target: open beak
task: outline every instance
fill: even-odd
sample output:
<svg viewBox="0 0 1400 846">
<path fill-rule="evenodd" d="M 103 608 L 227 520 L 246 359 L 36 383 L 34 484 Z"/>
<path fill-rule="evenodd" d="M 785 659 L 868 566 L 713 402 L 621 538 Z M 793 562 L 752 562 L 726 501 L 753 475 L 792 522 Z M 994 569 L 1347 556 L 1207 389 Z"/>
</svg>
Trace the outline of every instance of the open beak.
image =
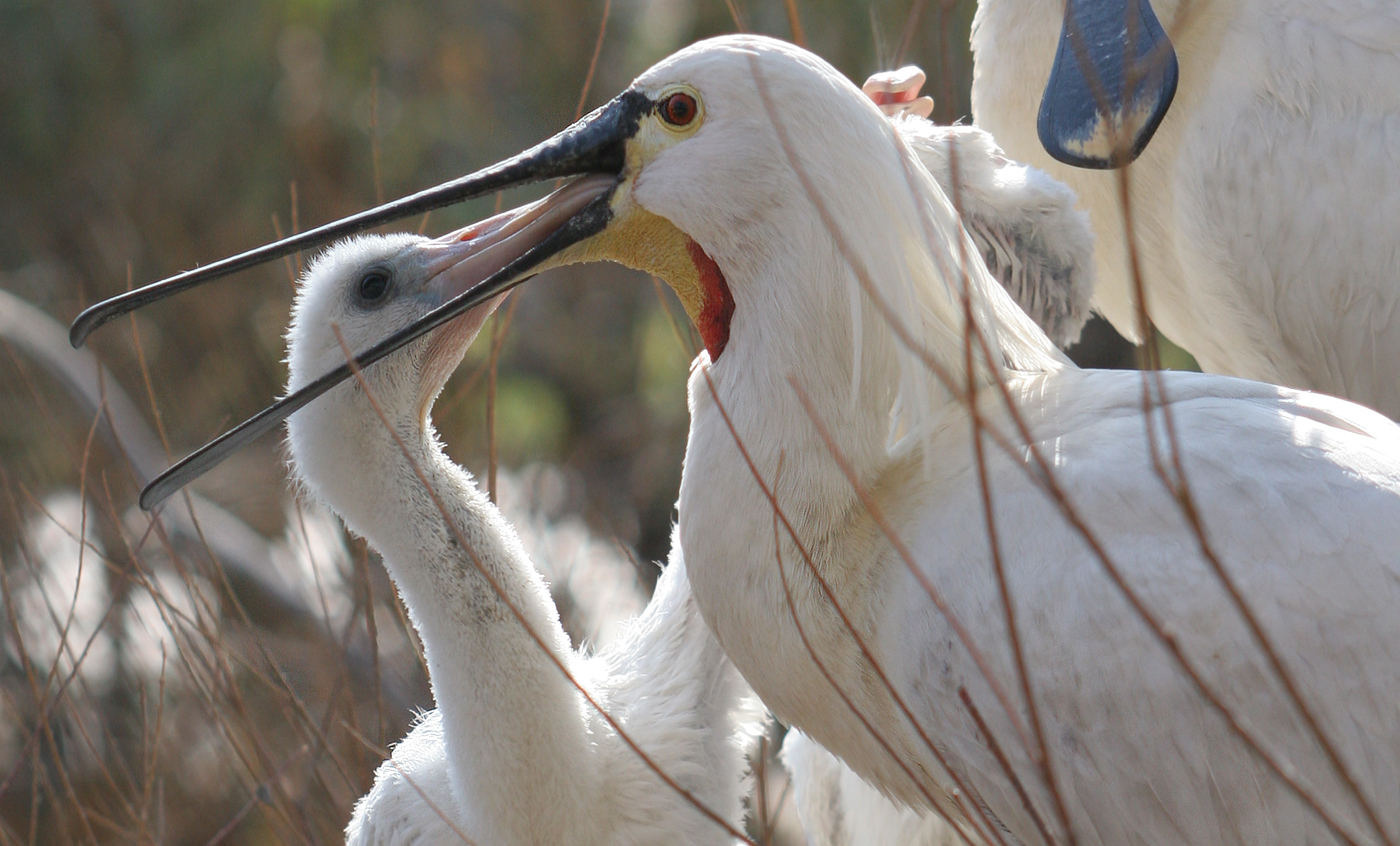
<svg viewBox="0 0 1400 846">
<path fill-rule="evenodd" d="M 1055 159 L 1076 167 L 1103 169 L 1126 166 L 1144 150 L 1167 112 L 1176 91 L 1179 70 L 1173 47 L 1147 0 L 1066 0 L 1060 42 L 1038 114 L 1037 129 L 1043 147 Z"/>
<path fill-rule="evenodd" d="M 525 281 L 563 250 L 605 230 L 612 218 L 611 196 L 623 177 L 627 144 L 653 103 L 639 92 L 629 90 L 555 136 L 518 155 L 480 171 L 384 205 L 135 290 L 90 307 L 77 317 L 70 330 L 70 341 L 78 347 L 95 328 L 123 314 L 200 284 L 386 223 L 515 186 L 550 179 L 580 177 L 543 200 L 484 221 L 421 246 L 428 252 L 431 281 L 445 302 L 427 315 L 355 355 L 354 360 L 323 374 L 181 460 L 150 483 L 139 497 L 142 508 L 148 510 L 249 442 L 277 428 L 288 416 L 352 375 L 353 368 L 363 368 Z"/>
<path fill-rule="evenodd" d="M 451 304 L 457 314 L 508 290 L 523 281 L 558 251 L 603 229 L 611 217 L 609 201 L 619 179 L 615 174 L 602 173 L 579 177 L 543 199 L 493 217 L 411 248 L 424 254 L 426 269 L 426 292 L 434 295 L 439 303 Z M 520 264 L 529 256 L 529 266 L 513 276 L 503 276 L 500 271 Z M 454 302 L 468 294 L 470 304 L 463 307 Z M 413 325 L 414 330 L 426 324 L 419 322 Z M 432 331 L 430 326 L 417 334 Z"/>
</svg>

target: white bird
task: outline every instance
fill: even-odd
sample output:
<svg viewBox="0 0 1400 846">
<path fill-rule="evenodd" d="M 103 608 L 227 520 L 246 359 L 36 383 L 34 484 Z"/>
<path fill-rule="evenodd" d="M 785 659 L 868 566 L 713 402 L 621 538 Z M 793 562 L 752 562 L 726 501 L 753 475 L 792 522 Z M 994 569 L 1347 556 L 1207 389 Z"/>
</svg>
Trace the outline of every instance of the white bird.
<svg viewBox="0 0 1400 846">
<path fill-rule="evenodd" d="M 1204 370 L 1331 393 L 1400 418 L 1400 255 L 1395 228 L 1400 210 L 1400 7 L 1389 0 L 1155 0 L 1154 6 L 1180 55 L 1180 80 L 1174 104 L 1131 169 L 1133 228 L 1150 317 L 1166 336 L 1193 354 Z M 1044 169 L 1076 190 L 1098 236 L 1097 308 L 1126 338 L 1141 341 L 1117 173 L 1068 167 L 1047 154 L 1035 119 L 1052 70 L 1071 77 L 1079 64 L 1061 32 L 1062 9 L 1100 13 L 1123 29 L 1124 0 L 1079 0 L 1066 4 L 1041 0 L 980 0 L 973 24 L 972 114 L 1014 158 Z M 1125 53 L 1120 40 L 1096 42 L 1095 61 L 1108 64 Z M 1047 142 L 1063 157 L 1065 138 Z"/>
<path fill-rule="evenodd" d="M 678 550 L 644 613 L 596 657 L 572 651 L 546 586 L 532 567 L 515 533 L 462 469 L 445 456 L 428 416 L 433 401 L 495 304 L 491 301 L 364 372 L 364 383 L 341 386 L 289 419 L 291 461 L 300 482 L 380 551 L 423 640 L 437 710 L 427 713 L 378 771 L 372 791 L 360 801 L 346 833 L 348 844 L 486 843 L 725 843 L 732 837 L 665 784 L 563 674 L 565 669 L 674 782 L 732 826 L 739 818 L 745 740 L 752 729 L 745 688 L 706 629 L 692 601 Z M 337 245 L 314 263 L 301 284 L 289 337 L 290 385 L 293 389 L 341 358 L 335 327 L 355 346 L 410 323 L 451 294 L 478 247 L 468 230 L 436 241 L 411 236 L 368 237 Z"/>
<path fill-rule="evenodd" d="M 400 213 L 529 181 L 579 175 L 558 197 L 505 217 L 523 229 L 503 256 L 482 254 L 479 285 L 411 330 L 357 351 L 367 361 L 555 264 L 611 259 L 658 275 L 675 289 L 707 346 L 690 378 L 691 427 L 680 494 L 679 534 L 695 599 L 724 650 L 767 705 L 896 800 L 941 811 L 969 839 L 993 842 L 1170 843 L 1385 842 L 1400 834 L 1400 555 L 1400 428 L 1383 416 L 1340 400 L 1222 376 L 1076 370 L 990 277 L 937 184 L 871 101 L 818 57 L 771 39 L 737 36 L 698 43 L 651 68 L 613 101 L 535 149 L 439 188 L 95 307 L 75 323 L 75 338 L 124 309 L 239 266 Z M 341 376 L 335 371 L 160 479 L 144 496 L 150 503 Z"/>
</svg>

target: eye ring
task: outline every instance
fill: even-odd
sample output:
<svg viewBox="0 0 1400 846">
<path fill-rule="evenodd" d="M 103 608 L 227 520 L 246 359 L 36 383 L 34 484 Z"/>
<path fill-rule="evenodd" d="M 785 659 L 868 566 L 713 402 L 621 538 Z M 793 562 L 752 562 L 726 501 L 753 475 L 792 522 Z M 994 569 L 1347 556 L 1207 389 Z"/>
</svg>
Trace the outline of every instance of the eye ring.
<svg viewBox="0 0 1400 846">
<path fill-rule="evenodd" d="M 675 127 L 685 127 L 692 123 L 700 111 L 695 98 L 690 94 L 683 92 L 675 92 L 661 101 L 658 107 L 658 112 L 663 120 L 668 124 Z"/>
<path fill-rule="evenodd" d="M 386 299 L 391 288 L 391 275 L 385 270 L 376 268 L 368 271 L 362 276 L 355 288 L 356 296 L 361 305 L 370 306 L 380 305 Z"/>
</svg>

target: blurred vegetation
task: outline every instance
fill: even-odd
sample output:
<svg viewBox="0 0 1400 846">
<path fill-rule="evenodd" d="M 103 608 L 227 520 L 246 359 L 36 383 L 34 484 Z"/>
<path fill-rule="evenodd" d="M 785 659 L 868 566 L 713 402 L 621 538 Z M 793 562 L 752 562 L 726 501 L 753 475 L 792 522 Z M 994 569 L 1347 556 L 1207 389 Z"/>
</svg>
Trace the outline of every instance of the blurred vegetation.
<svg viewBox="0 0 1400 846">
<path fill-rule="evenodd" d="M 519 2 L 348 2 L 285 0 L 238 3 L 10 2 L 0 10 L 0 284 L 65 321 L 97 299 L 267 240 L 282 231 L 323 222 L 480 167 L 546 136 L 574 119 L 604 5 L 527 0 Z M 550 459 L 575 469 L 586 482 L 591 521 L 651 558 L 664 557 L 685 429 L 683 381 L 687 358 L 673 345 L 655 289 L 646 280 L 610 267 L 560 271 L 526 288 L 502 352 L 498 436 L 502 462 Z M 173 452 L 184 452 L 261 407 L 283 384 L 282 339 L 292 288 L 287 267 L 274 264 L 177 299 L 98 333 L 92 345 L 126 385 L 143 384 L 133 331 L 138 335 Z M 731 9 L 722 0 L 616 0 L 585 107 L 603 103 L 652 63 L 697 38 L 735 30 Z M 908 0 L 861 3 L 802 0 L 799 10 L 809 44 L 856 80 L 895 61 L 911 9 Z M 949 8 L 923 2 L 903 57 L 927 68 L 943 120 L 966 116 L 970 66 L 966 45 L 973 4 L 965 0 Z M 268 532 L 280 524 L 278 446 L 270 439 L 203 483 L 203 489 Z M 440 409 L 439 422 L 458 459 L 479 470 L 485 455 L 485 382 L 465 368 Z M 789 37 L 789 24 L 782 0 L 733 4 L 746 29 Z M 14 410 L 0 445 L 6 460 L 31 452 L 49 425 Z M 441 232 L 491 211 L 490 199 L 433 214 L 427 231 Z M 52 453 L 26 470 L 49 479 L 61 464 Z M 28 396 L 9 383 L 6 396 Z"/>
<path fill-rule="evenodd" d="M 126 289 L 454 177 L 513 153 L 568 124 L 576 115 L 605 7 L 610 9 L 596 71 L 581 107 L 604 103 L 647 66 L 697 38 L 743 29 L 791 38 L 784 0 L 512 0 L 396 0 L 247 0 L 241 3 L 86 0 L 0 1 L 0 286 L 66 323 L 85 305 Z M 496 447 L 503 466 L 542 461 L 560 466 L 569 504 L 598 534 L 636 550 L 641 561 L 665 558 L 687 427 L 684 384 L 693 338 L 669 292 L 634 272 L 597 266 L 555 271 L 520 290 L 501 347 L 495 414 Z M 282 339 L 299 259 L 238 275 L 101 329 L 90 344 L 162 431 L 172 454 L 183 454 L 264 406 L 284 384 Z M 0 552 L 9 573 L 45 497 L 86 484 L 101 491 L 108 517 L 94 520 L 114 596 L 125 596 L 137 567 L 121 517 L 139 487 L 123 460 L 100 443 L 87 450 L 92 418 L 14 351 L 0 355 Z M 923 66 L 942 122 L 967 117 L 971 64 L 966 44 L 974 0 L 797 0 L 808 45 L 857 81 L 900 60 Z M 332 842 L 376 758 L 361 750 L 342 764 L 354 774 L 312 793 L 341 814 L 313 824 L 250 811 L 281 776 L 265 761 L 233 763 L 205 750 L 222 764 L 199 779 L 170 781 L 164 802 L 213 802 L 205 811 L 166 816 L 137 840 L 202 843 L 217 835 L 229 843 Z M 316 668 L 321 653 L 290 636 L 224 622 L 215 627 L 225 640 L 265 636 L 259 680 L 286 669 L 289 685 L 255 684 L 240 706 L 248 726 L 266 720 L 269 749 L 294 748 L 289 690 L 331 721 L 336 686 L 352 683 Z M 269 538 L 293 529 L 279 443 L 268 437 L 195 486 Z M 0 840 L 127 841 L 132 828 L 52 815 L 64 792 L 34 767 L 17 780 L 0 771 Z M 435 416 L 455 458 L 485 477 L 488 331 L 446 389 Z M 117 687 L 93 700 L 132 721 L 101 723 L 118 758 L 150 724 L 149 689 Z M 436 234 L 491 212 L 488 198 L 403 224 Z M 1095 334 L 1076 354 L 1102 367 L 1131 363 L 1131 348 Z M 36 702 L 0 701 L 0 720 L 31 730 Z M 378 569 L 363 584 L 386 615 L 388 587 Z M 381 707 L 376 744 L 402 733 L 405 707 L 386 724 Z M 0 738 L 0 763 L 17 753 L 8 734 Z M 360 692 L 346 713 L 364 715 L 370 701 Z M 408 699 L 426 705 L 421 675 L 416 678 Z M 258 778 L 220 779 L 224 769 L 261 773 Z M 7 632 L 11 670 L 23 663 Z"/>
</svg>

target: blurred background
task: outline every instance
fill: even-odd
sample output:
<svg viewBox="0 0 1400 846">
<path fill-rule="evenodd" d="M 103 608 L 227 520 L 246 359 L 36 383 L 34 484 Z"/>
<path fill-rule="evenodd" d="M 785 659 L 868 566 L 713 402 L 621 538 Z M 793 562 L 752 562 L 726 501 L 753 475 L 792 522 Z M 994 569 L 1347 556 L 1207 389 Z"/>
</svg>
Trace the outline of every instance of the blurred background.
<svg viewBox="0 0 1400 846">
<path fill-rule="evenodd" d="M 940 123 L 968 118 L 970 0 L 572 0 L 355 2 L 351 0 L 146 1 L 2 0 L 0 13 L 0 306 L 0 554 L 4 563 L 0 682 L 0 842 L 334 843 L 385 747 L 406 731 L 411 708 L 431 705 L 412 635 L 376 557 L 324 515 L 293 499 L 276 437 L 263 439 L 193 486 L 198 521 L 172 515 L 158 528 L 131 510 L 142 480 L 262 407 L 281 390 L 283 339 L 299 258 L 237 275 L 102 328 L 89 343 L 107 372 L 64 350 L 63 327 L 86 305 L 126 289 L 458 176 L 537 142 L 611 97 L 652 63 L 697 38 L 744 29 L 803 41 L 859 83 L 872 72 L 912 61 L 926 70 Z M 612 619 L 639 609 L 666 555 L 686 433 L 685 379 L 695 340 L 669 290 L 618 266 L 557 270 L 516 292 L 448 385 L 434 416 L 454 458 L 486 480 L 494 452 L 502 503 L 547 573 L 575 641 L 605 642 Z M 1132 366 L 1134 350 L 1096 320 L 1072 355 L 1090 366 Z M 492 212 L 489 198 L 403 224 L 435 235 Z M 752 829 L 762 838 L 783 800 L 777 776 Z M 112 410 L 116 436 L 94 414 L 103 396 Z M 506 207 L 539 194 L 505 195 Z"/>
</svg>

